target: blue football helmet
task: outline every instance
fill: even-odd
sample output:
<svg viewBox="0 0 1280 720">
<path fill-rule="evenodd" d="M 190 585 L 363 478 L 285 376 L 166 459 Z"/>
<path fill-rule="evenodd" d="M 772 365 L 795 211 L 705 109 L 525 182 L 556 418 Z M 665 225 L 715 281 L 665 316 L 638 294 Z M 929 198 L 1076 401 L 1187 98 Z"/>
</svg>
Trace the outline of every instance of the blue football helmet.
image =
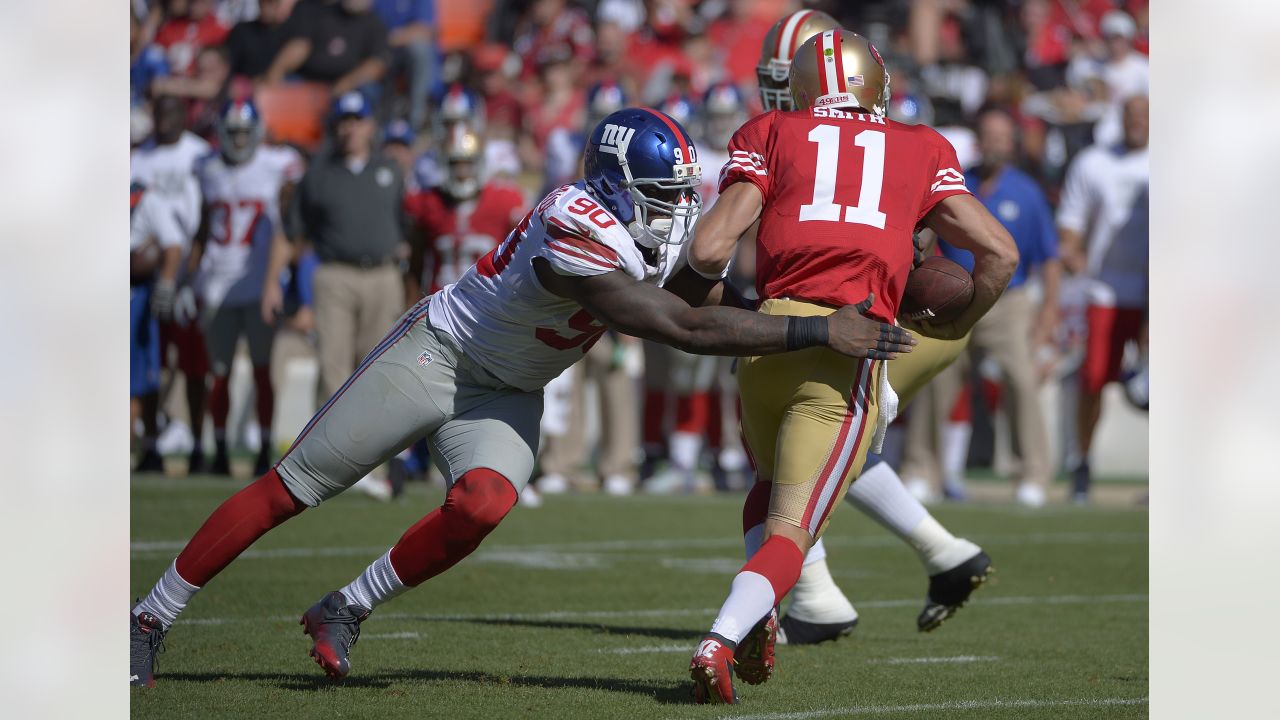
<svg viewBox="0 0 1280 720">
<path fill-rule="evenodd" d="M 594 84 L 589 88 L 586 96 L 587 118 L 586 128 L 592 129 L 605 117 L 628 106 L 630 100 L 622 86 L 611 80 L 607 80 Z"/>
<path fill-rule="evenodd" d="M 259 111 L 250 99 L 228 101 L 223 107 L 218 117 L 216 129 L 222 155 L 232 164 L 241 164 L 252 158 L 265 133 L 265 126 Z"/>
<path fill-rule="evenodd" d="M 703 141 L 711 143 L 720 150 L 726 149 L 733 134 L 747 119 L 746 99 L 738 87 L 731 82 L 723 81 L 710 86 L 704 96 L 701 111 Z"/>
<path fill-rule="evenodd" d="M 672 94 L 659 108 L 662 112 L 678 122 L 683 126 L 690 126 L 695 118 L 695 107 L 691 98 L 682 94 Z"/>
<path fill-rule="evenodd" d="M 588 190 L 626 226 L 635 242 L 647 248 L 655 248 L 662 244 L 679 244 L 688 239 L 692 225 L 700 214 L 701 200 L 695 190 L 702 182 L 694 144 L 683 127 L 663 113 L 647 108 L 627 108 L 608 115 L 592 131 L 585 150 L 584 167 Z M 680 232 L 674 232 L 676 222 L 681 222 Z"/>
</svg>

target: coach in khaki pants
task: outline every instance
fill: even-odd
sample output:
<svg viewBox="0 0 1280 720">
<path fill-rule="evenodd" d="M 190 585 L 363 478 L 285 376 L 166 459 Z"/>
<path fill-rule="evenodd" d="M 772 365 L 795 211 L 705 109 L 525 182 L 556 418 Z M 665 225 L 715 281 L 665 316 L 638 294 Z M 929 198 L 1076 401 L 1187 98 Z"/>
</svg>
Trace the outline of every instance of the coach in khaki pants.
<svg viewBox="0 0 1280 720">
<path fill-rule="evenodd" d="M 1047 433 L 1039 396 L 1041 380 L 1036 357 L 1038 348 L 1051 342 L 1057 321 L 1057 290 L 1061 270 L 1058 258 L 1058 241 L 1053 215 L 1042 190 L 1033 179 L 1012 165 L 1017 156 L 1017 132 L 1012 118 L 1005 110 L 990 108 L 979 114 L 977 131 L 983 164 L 966 174 L 966 185 L 993 215 L 1007 228 L 1019 248 L 1020 262 L 1004 294 L 972 330 L 968 356 L 984 353 L 994 359 L 1001 368 L 1014 449 L 1023 464 L 1016 499 L 1023 505 L 1037 507 L 1043 505 L 1051 471 Z M 902 476 L 935 481 L 941 469 L 938 462 L 939 430 L 947 421 L 966 376 L 963 357 L 933 380 L 930 400 L 912 407 L 921 416 L 911 421 Z M 970 270 L 974 267 L 971 254 L 940 242 L 943 254 Z M 1038 303 L 1027 283 L 1038 274 L 1044 297 Z"/>
<path fill-rule="evenodd" d="M 332 147 L 318 155 L 300 184 L 300 208 L 304 231 L 320 261 L 314 277 L 314 308 L 320 370 L 320 397 L 332 396 L 350 376 L 360 358 L 370 351 L 404 310 L 404 284 L 398 256 L 402 240 L 402 208 L 403 179 L 397 164 L 373 152 L 373 140 L 376 129 L 368 102 L 359 92 L 341 95 L 334 104 Z"/>
</svg>

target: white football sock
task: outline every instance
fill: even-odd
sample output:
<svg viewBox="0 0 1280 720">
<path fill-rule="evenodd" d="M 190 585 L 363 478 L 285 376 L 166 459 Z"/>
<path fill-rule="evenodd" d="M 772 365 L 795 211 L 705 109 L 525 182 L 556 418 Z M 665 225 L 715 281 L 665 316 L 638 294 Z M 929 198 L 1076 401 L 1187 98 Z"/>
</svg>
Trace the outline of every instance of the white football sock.
<svg viewBox="0 0 1280 720">
<path fill-rule="evenodd" d="M 977 553 L 978 547 L 972 543 L 957 539 L 934 519 L 923 506 L 905 487 L 894 470 L 886 463 L 882 461 L 866 469 L 852 484 L 846 496 L 848 501 L 913 547 L 930 575 L 950 569 Z"/>
<path fill-rule="evenodd" d="M 972 431 L 972 425 L 967 422 L 949 422 L 942 428 L 941 437 L 941 454 L 944 483 L 948 486 L 963 486 L 964 473 Z"/>
<path fill-rule="evenodd" d="M 803 562 L 805 567 L 812 563 L 824 562 L 827 554 L 822 538 L 818 538 L 807 552 Z"/>
<path fill-rule="evenodd" d="M 776 602 L 772 585 L 763 575 L 752 571 L 741 571 L 732 581 L 730 593 L 712 626 L 710 631 L 735 644 L 739 642 L 770 610 Z"/>
<path fill-rule="evenodd" d="M 812 623 L 825 624 L 846 623 L 857 619 L 858 615 L 851 603 L 833 580 L 826 562 L 824 552 L 815 560 L 811 558 L 813 554 L 812 549 L 806 559 L 798 580 L 791 593 L 791 600 L 786 614 L 796 619 Z"/>
<path fill-rule="evenodd" d="M 921 521 L 904 539 L 915 548 L 929 576 L 954 568 L 981 551 L 977 545 L 967 540 L 956 538 L 931 516 L 927 514 Z"/>
<path fill-rule="evenodd" d="M 348 602 L 372 610 L 379 604 L 398 595 L 407 589 L 396 573 L 390 562 L 390 550 L 372 563 L 357 577 L 340 591 Z"/>
<path fill-rule="evenodd" d="M 749 561 L 761 547 L 763 543 L 764 523 L 760 523 L 749 529 L 744 535 L 745 560 Z"/>
<path fill-rule="evenodd" d="M 669 441 L 669 455 L 672 465 L 676 468 L 683 471 L 691 471 L 697 468 L 702 446 L 702 434 L 676 431 L 671 434 Z"/>
<path fill-rule="evenodd" d="M 166 630 L 173 624 L 191 598 L 200 588 L 185 581 L 176 571 L 176 559 L 147 596 L 132 609 L 135 616 L 145 611 L 158 618 Z"/>
</svg>

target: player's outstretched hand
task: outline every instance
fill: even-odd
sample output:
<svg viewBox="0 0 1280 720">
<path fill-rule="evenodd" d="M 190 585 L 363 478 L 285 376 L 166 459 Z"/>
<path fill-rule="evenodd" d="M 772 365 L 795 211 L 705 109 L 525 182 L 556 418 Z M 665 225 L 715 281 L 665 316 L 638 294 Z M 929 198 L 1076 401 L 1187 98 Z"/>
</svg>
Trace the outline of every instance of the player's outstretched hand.
<svg viewBox="0 0 1280 720">
<path fill-rule="evenodd" d="M 865 315 L 874 302 L 874 293 L 858 304 L 844 306 L 828 317 L 828 347 L 847 356 L 880 360 L 890 360 L 901 354 L 911 352 L 917 340 L 908 332 L 902 328 L 870 318 Z"/>
</svg>

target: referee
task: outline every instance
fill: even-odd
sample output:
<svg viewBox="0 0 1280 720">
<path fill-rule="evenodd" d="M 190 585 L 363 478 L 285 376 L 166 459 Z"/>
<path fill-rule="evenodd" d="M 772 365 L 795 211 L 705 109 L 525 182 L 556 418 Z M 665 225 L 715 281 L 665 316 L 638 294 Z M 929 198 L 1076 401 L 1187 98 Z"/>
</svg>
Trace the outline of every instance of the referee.
<svg viewBox="0 0 1280 720">
<path fill-rule="evenodd" d="M 376 128 L 369 102 L 354 90 L 339 97 L 333 106 L 333 141 L 331 147 L 317 155 L 300 184 L 299 197 L 303 230 L 320 263 L 314 278 L 314 308 L 320 369 L 320 396 L 330 397 L 353 372 L 359 359 L 374 347 L 388 326 L 404 311 L 404 289 L 398 254 L 403 239 L 401 205 L 404 181 L 398 165 L 373 151 Z"/>
</svg>

